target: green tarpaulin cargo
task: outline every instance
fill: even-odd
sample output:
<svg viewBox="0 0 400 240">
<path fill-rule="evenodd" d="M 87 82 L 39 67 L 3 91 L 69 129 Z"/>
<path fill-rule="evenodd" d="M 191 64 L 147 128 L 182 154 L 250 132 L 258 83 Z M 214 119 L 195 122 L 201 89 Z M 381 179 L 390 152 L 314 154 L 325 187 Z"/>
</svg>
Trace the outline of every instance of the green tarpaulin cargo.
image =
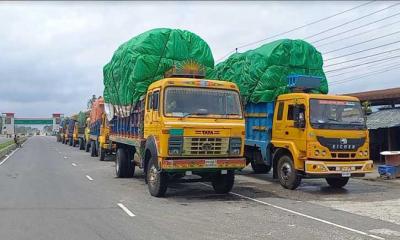
<svg viewBox="0 0 400 240">
<path fill-rule="evenodd" d="M 276 97 L 281 94 L 290 92 L 287 86 L 287 75 L 294 74 L 311 75 L 321 77 L 321 87 L 314 92 L 327 94 L 328 90 L 328 84 L 323 69 L 323 62 L 321 54 L 310 44 L 302 40 L 294 40 L 284 39 L 265 44 L 258 48 L 241 53 L 234 53 L 225 61 L 216 65 L 215 70 L 210 73 L 211 78 L 230 81 L 237 84 L 245 101 L 254 102 L 253 103 L 274 101 Z"/>
<path fill-rule="evenodd" d="M 165 73 L 175 65 L 183 64 L 185 61 L 192 60 L 204 66 L 209 72 L 214 66 L 214 61 L 211 50 L 205 41 L 195 34 L 188 31 L 175 29 L 160 28 L 145 32 L 135 37 L 121 45 L 115 52 L 110 62 L 104 66 L 103 70 L 104 82 L 104 97 L 107 115 L 116 115 L 126 116 L 129 114 L 131 106 L 137 102 L 141 96 L 145 94 L 149 85 L 153 82 L 163 78 Z"/>
</svg>

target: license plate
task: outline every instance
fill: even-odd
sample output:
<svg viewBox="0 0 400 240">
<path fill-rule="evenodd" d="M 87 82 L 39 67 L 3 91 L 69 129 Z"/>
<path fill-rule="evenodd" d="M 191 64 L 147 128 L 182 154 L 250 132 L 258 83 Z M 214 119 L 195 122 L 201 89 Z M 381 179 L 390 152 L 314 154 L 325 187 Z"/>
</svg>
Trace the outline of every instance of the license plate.
<svg viewBox="0 0 400 240">
<path fill-rule="evenodd" d="M 205 160 L 205 167 L 216 167 L 217 165 L 217 161 L 215 160 Z"/>
<path fill-rule="evenodd" d="M 341 176 L 342 174 L 342 177 L 350 177 L 351 175 L 351 173 L 349 172 L 342 172 Z"/>
</svg>

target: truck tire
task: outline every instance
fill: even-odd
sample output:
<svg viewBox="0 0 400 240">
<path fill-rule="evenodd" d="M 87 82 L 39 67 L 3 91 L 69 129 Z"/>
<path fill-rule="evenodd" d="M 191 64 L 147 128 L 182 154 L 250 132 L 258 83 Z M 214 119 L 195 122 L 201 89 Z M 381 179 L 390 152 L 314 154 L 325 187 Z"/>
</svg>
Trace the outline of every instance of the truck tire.
<svg viewBox="0 0 400 240">
<path fill-rule="evenodd" d="M 280 183 L 284 188 L 292 190 L 296 189 L 300 184 L 301 182 L 301 176 L 299 176 L 295 168 L 294 167 L 293 161 L 291 157 L 287 155 L 283 155 L 279 158 L 277 166 L 279 168 L 277 169 L 278 177 Z"/>
<path fill-rule="evenodd" d="M 165 194 L 167 190 L 168 184 L 168 177 L 165 172 L 161 172 L 158 168 L 157 165 L 157 160 L 153 155 L 150 159 L 148 166 L 146 170 L 146 177 L 150 194 L 155 197 L 163 197 Z"/>
<path fill-rule="evenodd" d="M 85 143 L 83 139 L 79 138 L 79 150 L 84 150 L 85 148 Z"/>
<path fill-rule="evenodd" d="M 91 141 L 87 142 L 86 141 L 85 148 L 85 152 L 89 152 L 90 150 L 90 145 Z"/>
<path fill-rule="evenodd" d="M 134 173 L 135 167 L 133 163 L 131 163 L 131 158 L 130 160 L 127 156 L 126 150 L 122 148 L 118 148 L 117 150 L 116 157 L 115 168 L 116 172 L 116 176 L 119 178 L 126 178 L 133 177 Z"/>
<path fill-rule="evenodd" d="M 349 181 L 349 177 L 327 177 L 326 180 L 330 187 L 335 188 L 341 188 L 345 186 L 348 182 Z"/>
<path fill-rule="evenodd" d="M 99 160 L 102 161 L 104 161 L 105 160 L 106 150 L 103 148 L 99 146 L 98 149 L 99 147 L 97 155 L 99 156 Z"/>
<path fill-rule="evenodd" d="M 235 176 L 234 170 L 229 170 L 228 169 L 227 174 L 223 174 L 219 173 L 213 178 L 212 183 L 214 190 L 217 194 L 225 194 L 230 192 L 234 184 L 234 180 Z"/>
<path fill-rule="evenodd" d="M 257 164 L 252 161 L 251 162 L 251 166 L 254 172 L 254 173 L 259 174 L 263 173 L 266 174 L 270 172 L 271 168 L 272 167 L 264 164 Z"/>
<path fill-rule="evenodd" d="M 91 147 L 90 145 L 91 153 L 91 157 L 96 157 L 97 156 L 96 145 L 94 141 L 91 141 Z"/>
</svg>

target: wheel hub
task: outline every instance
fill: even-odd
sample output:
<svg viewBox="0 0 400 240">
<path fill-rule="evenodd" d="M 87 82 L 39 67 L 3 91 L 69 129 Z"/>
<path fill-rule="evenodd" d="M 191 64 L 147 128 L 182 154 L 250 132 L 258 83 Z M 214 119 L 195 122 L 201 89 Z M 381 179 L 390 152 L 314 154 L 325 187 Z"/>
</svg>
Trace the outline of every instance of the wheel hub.
<svg viewBox="0 0 400 240">
<path fill-rule="evenodd" d="M 287 180 L 288 180 L 292 173 L 292 169 L 290 165 L 291 164 L 285 163 L 284 163 L 281 168 L 282 178 L 282 179 Z"/>
<path fill-rule="evenodd" d="M 152 165 L 149 172 L 149 180 L 148 178 L 149 184 L 154 185 L 157 180 L 157 176 L 158 176 L 157 172 L 158 172 L 155 166 L 153 165 Z"/>
</svg>

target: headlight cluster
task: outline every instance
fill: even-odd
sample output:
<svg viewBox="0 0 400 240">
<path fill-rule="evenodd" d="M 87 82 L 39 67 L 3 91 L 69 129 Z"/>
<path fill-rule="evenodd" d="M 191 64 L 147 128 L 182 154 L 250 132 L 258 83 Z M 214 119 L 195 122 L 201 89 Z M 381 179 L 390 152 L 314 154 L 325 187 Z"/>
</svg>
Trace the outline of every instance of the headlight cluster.
<svg viewBox="0 0 400 240">
<path fill-rule="evenodd" d="M 171 155 L 180 155 L 182 154 L 183 144 L 183 138 L 181 137 L 170 137 L 168 141 L 168 154 Z"/>
<path fill-rule="evenodd" d="M 241 151 L 241 145 L 242 141 L 241 138 L 231 138 L 230 141 L 229 150 L 229 154 L 232 155 L 240 155 Z"/>
</svg>

